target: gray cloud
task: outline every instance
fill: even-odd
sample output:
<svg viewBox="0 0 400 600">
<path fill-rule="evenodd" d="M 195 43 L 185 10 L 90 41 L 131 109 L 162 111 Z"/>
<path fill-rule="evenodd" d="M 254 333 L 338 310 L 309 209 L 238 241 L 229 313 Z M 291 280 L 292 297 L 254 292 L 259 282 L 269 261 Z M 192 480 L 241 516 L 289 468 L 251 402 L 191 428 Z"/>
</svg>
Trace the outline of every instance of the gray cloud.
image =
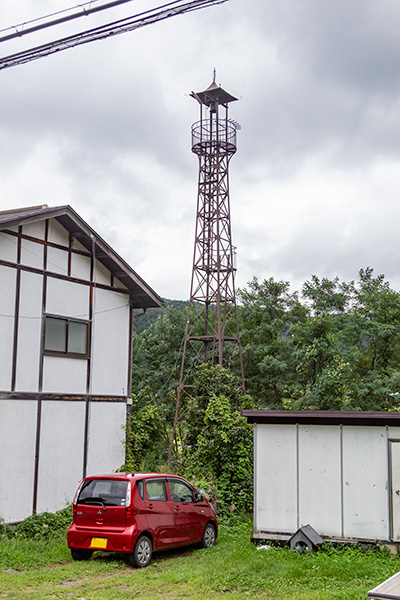
<svg viewBox="0 0 400 600">
<path fill-rule="evenodd" d="M 198 106 L 187 94 L 207 88 L 217 67 L 217 81 L 240 100 L 231 104 L 231 116 L 243 125 L 238 137 L 238 151 L 230 166 L 233 242 L 238 246 L 239 264 L 237 283 L 242 286 L 253 277 L 288 279 L 296 289 L 313 274 L 353 279 L 361 267 L 370 266 L 385 274 L 400 290 L 398 238 L 399 140 L 400 111 L 399 94 L 400 7 L 390 0 L 360 0 L 325 3 L 318 0 L 267 2 L 260 0 L 231 0 L 225 4 L 165 21 L 115 38 L 79 47 L 32 63 L 0 72 L 0 209 L 45 202 L 51 205 L 70 203 L 163 296 L 178 298 L 188 297 L 193 246 L 197 177 L 197 159 L 190 150 L 190 125 L 198 119 Z M 1 24 L 11 24 L 39 16 L 34 0 L 3 0 L 0 10 Z M 157 4 L 148 0 L 137 0 L 129 9 L 138 11 Z M 109 11 L 109 18 L 128 15 L 127 7 Z M 17 51 L 22 41 L 17 40 L 10 47 L 0 43 L 0 51 Z M 54 0 L 41 2 L 42 13 L 56 9 Z M 63 36 L 76 27 L 73 23 L 62 30 Z"/>
</svg>

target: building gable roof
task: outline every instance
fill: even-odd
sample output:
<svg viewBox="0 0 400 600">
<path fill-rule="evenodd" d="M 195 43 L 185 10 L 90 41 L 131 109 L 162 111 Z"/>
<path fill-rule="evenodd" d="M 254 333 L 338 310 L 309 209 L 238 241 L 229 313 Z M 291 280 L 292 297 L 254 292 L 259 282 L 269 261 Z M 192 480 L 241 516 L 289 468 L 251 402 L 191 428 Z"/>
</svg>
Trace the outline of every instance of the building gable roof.
<svg viewBox="0 0 400 600">
<path fill-rule="evenodd" d="M 54 219 L 58 222 L 81 244 L 91 253 L 94 251 L 96 259 L 100 262 L 129 290 L 134 307 L 141 308 L 161 307 L 165 304 L 159 295 L 108 245 L 69 205 L 54 207 L 43 206 L 30 207 L 5 211 L 0 212 L 0 230 L 48 219 Z"/>
</svg>

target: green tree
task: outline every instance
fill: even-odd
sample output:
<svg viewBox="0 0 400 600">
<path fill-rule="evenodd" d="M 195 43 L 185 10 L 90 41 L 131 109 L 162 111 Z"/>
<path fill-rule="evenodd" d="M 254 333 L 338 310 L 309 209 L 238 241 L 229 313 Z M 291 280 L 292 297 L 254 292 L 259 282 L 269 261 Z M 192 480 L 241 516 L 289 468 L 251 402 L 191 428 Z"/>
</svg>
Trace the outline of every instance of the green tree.
<svg viewBox="0 0 400 600">
<path fill-rule="evenodd" d="M 133 341 L 132 390 L 135 395 L 145 389 L 150 391 L 153 401 L 165 407 L 167 418 L 171 420 L 175 406 L 174 393 L 178 385 L 182 354 L 182 348 L 187 316 L 187 309 L 168 306 L 153 324 L 140 334 L 134 334 Z"/>
<path fill-rule="evenodd" d="M 241 341 L 246 383 L 246 387 L 259 404 L 265 408 L 277 408 L 282 407 L 296 385 L 296 376 L 291 329 L 294 324 L 304 321 L 308 310 L 300 303 L 297 292 L 293 293 L 289 291 L 290 283 L 282 281 L 276 281 L 271 278 L 260 283 L 254 277 L 247 288 L 239 290 L 238 295 L 241 304 L 239 312 Z"/>
<path fill-rule="evenodd" d="M 289 294 L 289 284 L 271 279 L 260 284 L 254 279 L 246 290 L 241 290 L 240 326 L 247 388 L 259 405 L 269 408 L 352 409 L 363 410 L 396 408 L 400 379 L 399 365 L 400 361 L 400 295 L 391 289 L 383 274 L 374 277 L 372 268 L 361 269 L 357 282 L 340 282 L 337 277 L 331 280 L 314 276 L 302 286 L 302 303 L 296 294 Z"/>
</svg>

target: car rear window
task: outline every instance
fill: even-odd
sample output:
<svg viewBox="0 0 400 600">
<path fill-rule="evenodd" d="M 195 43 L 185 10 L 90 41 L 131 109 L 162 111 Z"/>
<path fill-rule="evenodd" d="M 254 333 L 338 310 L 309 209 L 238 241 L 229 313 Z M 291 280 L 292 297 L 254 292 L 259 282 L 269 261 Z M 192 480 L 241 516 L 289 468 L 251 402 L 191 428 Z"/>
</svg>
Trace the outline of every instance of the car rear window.
<svg viewBox="0 0 400 600">
<path fill-rule="evenodd" d="M 84 483 L 80 491 L 77 503 L 86 504 L 102 504 L 110 506 L 124 506 L 129 504 L 129 497 L 128 482 L 102 479 L 103 480 L 89 480 Z"/>
</svg>

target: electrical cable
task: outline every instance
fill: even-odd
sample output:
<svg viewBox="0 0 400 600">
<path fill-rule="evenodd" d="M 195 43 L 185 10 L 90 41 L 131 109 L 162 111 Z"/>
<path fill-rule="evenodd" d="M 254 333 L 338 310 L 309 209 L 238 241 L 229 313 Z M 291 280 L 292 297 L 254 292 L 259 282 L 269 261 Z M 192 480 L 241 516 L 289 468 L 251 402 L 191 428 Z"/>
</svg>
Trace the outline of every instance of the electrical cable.
<svg viewBox="0 0 400 600">
<path fill-rule="evenodd" d="M 88 16 L 93 13 L 99 12 L 134 0 L 115 0 L 104 5 L 98 6 L 93 8 L 85 9 L 84 6 L 92 4 L 93 0 L 81 5 L 82 12 L 76 13 L 47 22 L 40 25 L 37 25 L 24 29 L 26 25 L 40 21 L 67 12 L 79 7 L 74 7 L 60 11 L 19 24 L 15 26 L 0 30 L 0 33 L 4 31 L 15 30 L 13 33 L 0 37 L 0 43 L 6 41 L 53 26 L 84 16 Z M 18 31 L 18 27 L 24 28 Z"/>
<path fill-rule="evenodd" d="M 176 0 L 166 4 L 121 20 L 60 39 L 17 53 L 1 58 L 0 59 L 0 70 L 28 62 L 75 46 L 120 34 L 140 28 L 177 15 L 195 11 L 202 8 L 227 2 L 229 0 L 195 0 L 173 7 L 171 6 L 181 2 L 181 0 Z"/>
</svg>

